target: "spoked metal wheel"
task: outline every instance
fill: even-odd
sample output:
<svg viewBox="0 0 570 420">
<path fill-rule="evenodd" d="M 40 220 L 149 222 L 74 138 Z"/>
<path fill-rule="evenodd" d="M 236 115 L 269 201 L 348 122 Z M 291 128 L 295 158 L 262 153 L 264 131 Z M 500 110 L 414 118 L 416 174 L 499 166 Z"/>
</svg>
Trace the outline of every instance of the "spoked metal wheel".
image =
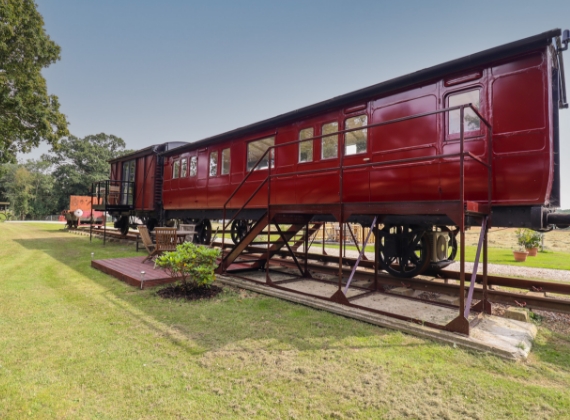
<svg viewBox="0 0 570 420">
<path fill-rule="evenodd" d="M 246 220 L 236 220 L 232 222 L 231 229 L 231 238 L 236 245 L 242 241 L 249 231 L 251 227 L 251 223 Z"/>
<path fill-rule="evenodd" d="M 196 233 L 194 237 L 194 243 L 201 244 L 210 244 L 212 232 L 212 227 L 211 223 L 209 219 L 202 219 L 195 227 Z"/>
<path fill-rule="evenodd" d="M 381 267 L 390 274 L 396 277 L 406 278 L 410 278 L 422 273 L 428 266 L 430 262 L 431 248 L 425 229 L 414 225 L 397 225 L 395 226 L 387 225 L 377 233 L 377 239 L 379 242 L 379 253 L 378 257 Z"/>
</svg>

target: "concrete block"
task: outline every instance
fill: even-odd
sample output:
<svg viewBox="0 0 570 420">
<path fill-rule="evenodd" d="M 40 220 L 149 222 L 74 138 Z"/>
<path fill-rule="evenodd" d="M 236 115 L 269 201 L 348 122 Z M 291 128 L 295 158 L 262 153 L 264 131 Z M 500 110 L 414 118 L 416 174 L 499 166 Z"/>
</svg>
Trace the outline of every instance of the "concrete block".
<svg viewBox="0 0 570 420">
<path fill-rule="evenodd" d="M 391 293 L 394 294 L 405 296 L 411 296 L 414 294 L 414 290 L 410 288 L 403 287 L 399 287 L 390 290 Z"/>
<path fill-rule="evenodd" d="M 529 322 L 529 314 L 527 309 L 523 308 L 514 307 L 510 307 L 505 311 L 504 316 L 507 318 L 520 321 Z"/>
<path fill-rule="evenodd" d="M 442 303 L 444 304 L 458 306 L 460 301 L 458 297 L 451 296 L 445 295 L 439 295 L 438 297 L 434 299 L 435 302 Z"/>
</svg>

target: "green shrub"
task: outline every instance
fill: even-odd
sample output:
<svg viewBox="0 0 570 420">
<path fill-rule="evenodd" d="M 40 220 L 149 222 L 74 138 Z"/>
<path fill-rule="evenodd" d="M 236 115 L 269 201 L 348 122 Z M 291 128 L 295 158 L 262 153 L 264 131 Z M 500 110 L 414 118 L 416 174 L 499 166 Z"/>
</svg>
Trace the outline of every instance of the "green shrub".
<svg viewBox="0 0 570 420">
<path fill-rule="evenodd" d="M 156 258 L 156 265 L 166 270 L 172 278 L 180 277 L 183 284 L 190 283 L 198 287 L 211 285 L 215 279 L 214 271 L 217 266 L 217 259 L 220 254 L 219 250 L 198 245 L 188 242 L 186 242 L 177 246 L 176 251 L 166 252 Z"/>
<path fill-rule="evenodd" d="M 539 232 L 528 229 L 516 229 L 517 242 L 520 247 L 528 249 L 533 248 L 537 248 L 541 245 L 543 234 Z"/>
</svg>

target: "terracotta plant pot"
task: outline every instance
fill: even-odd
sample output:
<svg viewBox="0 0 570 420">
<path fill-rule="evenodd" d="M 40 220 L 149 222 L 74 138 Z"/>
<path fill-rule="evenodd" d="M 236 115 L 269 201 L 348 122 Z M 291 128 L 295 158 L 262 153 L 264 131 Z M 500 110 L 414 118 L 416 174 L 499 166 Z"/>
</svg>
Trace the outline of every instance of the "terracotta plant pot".
<svg viewBox="0 0 570 420">
<path fill-rule="evenodd" d="M 513 251 L 515 261 L 520 262 L 524 262 L 529 254 L 528 252 L 524 251 Z"/>
<path fill-rule="evenodd" d="M 528 256 L 537 256 L 538 250 L 537 246 L 532 248 L 526 248 L 527 253 L 528 251 Z"/>
</svg>

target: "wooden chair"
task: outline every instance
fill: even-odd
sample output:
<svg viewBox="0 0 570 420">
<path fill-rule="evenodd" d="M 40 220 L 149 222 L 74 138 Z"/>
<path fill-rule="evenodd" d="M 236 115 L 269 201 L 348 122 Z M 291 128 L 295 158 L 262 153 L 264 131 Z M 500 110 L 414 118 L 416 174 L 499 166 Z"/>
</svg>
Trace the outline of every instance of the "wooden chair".
<svg viewBox="0 0 570 420">
<path fill-rule="evenodd" d="M 175 251 L 176 249 L 178 237 L 177 238 L 176 228 L 158 227 L 154 229 L 156 241 L 156 248 L 157 254 L 167 251 Z"/>
<path fill-rule="evenodd" d="M 153 243 L 150 235 L 146 226 L 137 226 L 137 228 L 141 234 L 141 238 L 149 253 L 148 257 L 143 260 L 143 263 L 159 255 L 163 252 L 176 250 L 177 240 L 176 228 L 158 227 L 154 229 L 156 243 Z"/>
<path fill-rule="evenodd" d="M 142 241 L 149 254 L 143 261 L 143 263 L 157 255 L 156 245 L 153 242 L 147 227 L 143 225 L 138 225 L 137 228 L 139 232 Z"/>
<path fill-rule="evenodd" d="M 180 230 L 186 232 L 190 232 L 186 235 L 185 239 L 185 242 L 193 242 L 196 234 L 195 228 L 196 224 L 180 224 Z"/>
</svg>

